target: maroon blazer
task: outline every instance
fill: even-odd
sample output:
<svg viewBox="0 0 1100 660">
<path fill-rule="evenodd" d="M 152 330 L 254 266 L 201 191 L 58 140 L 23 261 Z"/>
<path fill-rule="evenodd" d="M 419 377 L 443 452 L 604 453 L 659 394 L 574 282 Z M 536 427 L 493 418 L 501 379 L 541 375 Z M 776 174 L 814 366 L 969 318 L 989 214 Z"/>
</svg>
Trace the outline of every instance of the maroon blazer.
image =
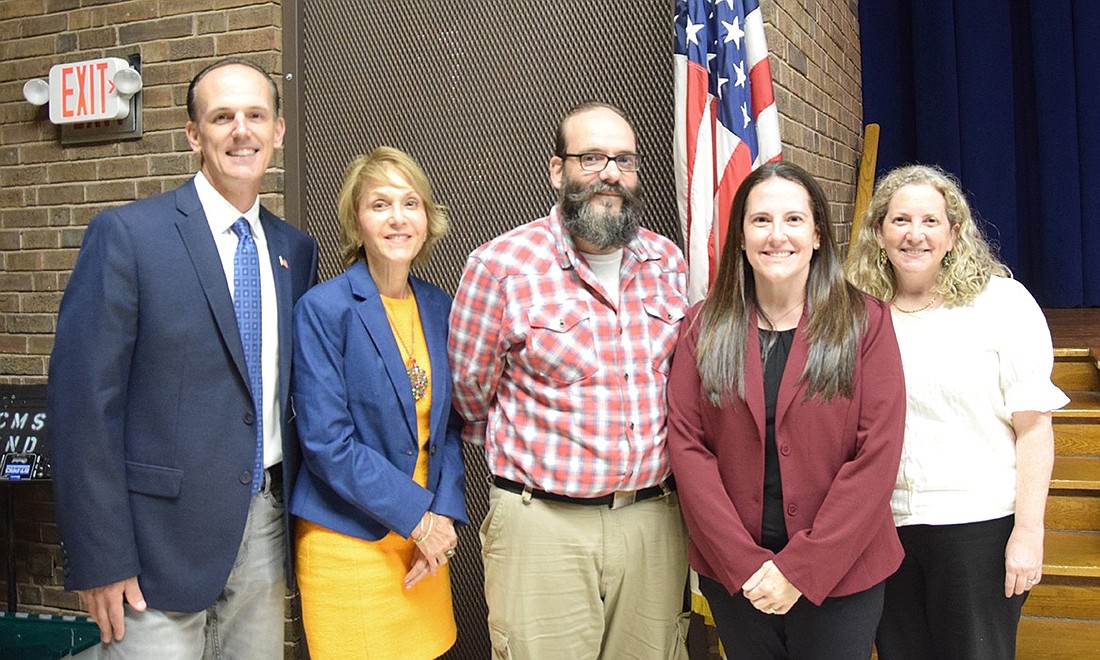
<svg viewBox="0 0 1100 660">
<path fill-rule="evenodd" d="M 745 398 L 736 397 L 717 408 L 705 398 L 696 366 L 696 349 L 701 324 L 694 323 L 701 305 L 692 307 L 683 321 L 669 380 L 669 451 L 690 540 L 690 563 L 696 571 L 720 582 L 734 595 L 765 561 L 772 559 L 784 576 L 812 602 L 819 605 L 826 597 L 850 595 L 878 584 L 899 567 L 903 554 L 892 519 L 890 499 L 897 475 L 902 444 L 906 401 L 901 361 L 888 306 L 867 297 L 867 329 L 859 343 L 852 398 L 805 399 L 806 384 L 799 381 L 808 356 L 805 313 L 799 322 L 777 398 L 775 433 L 782 478 L 783 502 L 789 542 L 778 555 L 760 546 L 764 471 L 765 407 L 758 332 L 749 331 L 745 370 Z M 758 320 L 752 313 L 749 327 L 755 329 Z"/>
</svg>

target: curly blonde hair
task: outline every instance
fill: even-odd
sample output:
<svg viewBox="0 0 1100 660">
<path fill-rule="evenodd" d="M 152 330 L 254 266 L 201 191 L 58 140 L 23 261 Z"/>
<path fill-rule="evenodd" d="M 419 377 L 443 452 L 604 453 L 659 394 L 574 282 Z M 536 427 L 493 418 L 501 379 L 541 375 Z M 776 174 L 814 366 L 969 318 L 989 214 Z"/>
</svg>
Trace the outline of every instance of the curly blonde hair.
<svg viewBox="0 0 1100 660">
<path fill-rule="evenodd" d="M 944 197 L 948 223 L 957 230 L 954 248 L 942 262 L 933 290 L 948 307 L 966 304 L 973 300 L 984 290 L 992 276 L 1012 277 L 1009 269 L 994 256 L 994 250 L 973 217 L 969 206 L 958 182 L 953 176 L 936 166 L 912 165 L 893 169 L 881 179 L 867 208 L 858 234 L 852 239 L 847 267 L 848 279 L 860 289 L 881 300 L 891 301 L 897 293 L 897 282 L 893 267 L 888 260 L 880 259 L 880 248 L 877 237 L 885 219 L 890 202 L 897 191 L 907 185 L 930 185 Z"/>
<path fill-rule="evenodd" d="M 427 236 L 423 245 L 413 261 L 414 266 L 426 266 L 434 247 L 449 232 L 449 222 L 445 207 L 435 202 L 427 175 L 411 156 L 396 148 L 383 146 L 353 159 L 346 169 L 338 199 L 338 215 L 341 232 L 341 247 L 344 266 L 348 267 L 366 257 L 358 222 L 358 205 L 364 191 L 371 186 L 388 182 L 392 174 L 396 174 L 405 180 L 422 199 L 427 217 Z"/>
</svg>

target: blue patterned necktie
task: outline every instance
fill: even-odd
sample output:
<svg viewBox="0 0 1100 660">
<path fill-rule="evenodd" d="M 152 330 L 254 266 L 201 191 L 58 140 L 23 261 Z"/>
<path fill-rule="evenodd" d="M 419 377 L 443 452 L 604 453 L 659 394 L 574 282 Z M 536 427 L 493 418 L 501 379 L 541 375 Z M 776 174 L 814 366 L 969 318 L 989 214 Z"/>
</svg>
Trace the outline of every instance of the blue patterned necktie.
<svg viewBox="0 0 1100 660">
<path fill-rule="evenodd" d="M 257 247 L 253 239 L 247 219 L 240 217 L 232 227 L 239 240 L 234 256 L 234 290 L 233 303 L 244 352 L 255 411 L 256 442 L 251 489 L 252 494 L 257 493 L 262 486 L 264 436 L 263 432 L 262 343 L 262 313 L 259 263 Z"/>
</svg>

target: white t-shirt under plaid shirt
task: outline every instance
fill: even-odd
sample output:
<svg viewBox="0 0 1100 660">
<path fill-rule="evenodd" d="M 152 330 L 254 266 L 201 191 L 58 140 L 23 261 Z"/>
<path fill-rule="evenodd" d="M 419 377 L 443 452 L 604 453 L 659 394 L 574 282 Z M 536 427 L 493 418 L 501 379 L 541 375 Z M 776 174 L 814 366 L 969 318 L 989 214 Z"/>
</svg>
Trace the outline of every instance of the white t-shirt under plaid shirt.
<svg viewBox="0 0 1100 660">
<path fill-rule="evenodd" d="M 493 474 L 554 493 L 582 498 L 655 485 L 670 473 L 666 447 L 666 383 L 679 325 L 687 305 L 685 266 L 680 250 L 671 241 L 644 228 L 623 251 L 618 305 L 613 302 L 564 229 L 556 206 L 550 215 L 507 232 L 471 253 L 453 304 L 450 323 L 450 356 L 455 385 L 454 404 L 467 421 L 465 440 L 484 444 L 489 468 Z"/>
</svg>

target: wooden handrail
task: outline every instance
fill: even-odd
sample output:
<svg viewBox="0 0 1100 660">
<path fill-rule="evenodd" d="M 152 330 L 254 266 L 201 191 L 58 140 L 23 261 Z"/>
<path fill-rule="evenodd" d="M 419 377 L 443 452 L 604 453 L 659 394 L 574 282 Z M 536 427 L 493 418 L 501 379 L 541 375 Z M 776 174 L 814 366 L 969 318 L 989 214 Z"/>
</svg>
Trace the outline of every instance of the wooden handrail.
<svg viewBox="0 0 1100 660">
<path fill-rule="evenodd" d="M 867 124 L 864 131 L 863 147 L 860 162 L 852 222 L 849 237 L 849 247 L 861 228 L 863 216 L 873 194 L 880 128 L 878 124 Z M 850 259 L 852 254 L 849 248 L 848 253 Z"/>
</svg>

